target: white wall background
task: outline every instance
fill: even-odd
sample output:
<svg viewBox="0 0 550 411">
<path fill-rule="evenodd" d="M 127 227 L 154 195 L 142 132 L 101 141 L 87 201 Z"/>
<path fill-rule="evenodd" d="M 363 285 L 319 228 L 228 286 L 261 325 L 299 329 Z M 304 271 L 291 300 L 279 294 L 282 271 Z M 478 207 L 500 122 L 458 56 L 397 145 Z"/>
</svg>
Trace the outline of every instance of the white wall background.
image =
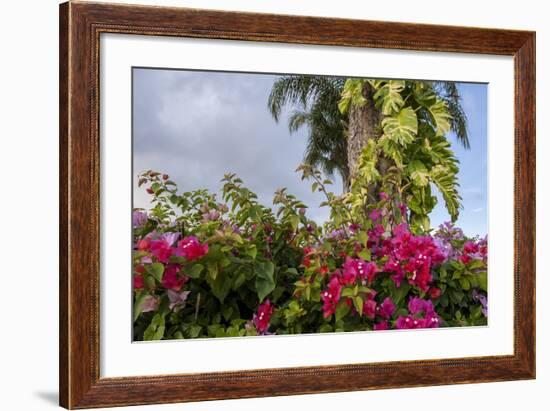
<svg viewBox="0 0 550 411">
<path fill-rule="evenodd" d="M 58 227 L 57 209 L 58 205 L 58 147 L 57 143 L 58 111 L 57 87 L 58 83 L 58 0 L 28 0 L 3 2 L 0 17 L 1 62 L 0 67 L 0 228 L 0 279 L 0 387 L 0 408 L 10 410 L 42 410 L 57 408 L 58 268 L 57 249 Z M 544 114 L 550 112 L 549 92 L 550 54 L 550 14 L 544 1 L 536 0 L 485 2 L 470 0 L 448 3 L 434 0 L 418 1 L 397 0 L 373 4 L 351 0 L 328 1 L 324 0 L 231 0 L 180 0 L 146 1 L 134 0 L 135 3 L 165 4 L 217 9 L 417 22 L 537 30 L 538 156 L 538 206 L 537 253 L 539 257 L 537 289 L 538 356 L 536 381 L 531 381 L 301 396 L 142 407 L 131 409 L 186 410 L 248 410 L 305 409 L 328 410 L 333 408 L 432 410 L 522 409 L 539 410 L 547 409 L 546 391 L 550 388 L 550 328 L 549 323 L 550 299 L 544 297 L 550 288 L 550 279 L 543 260 L 550 247 L 547 231 L 550 227 L 546 204 L 550 197 L 550 162 L 544 160 L 550 150 L 550 126 Z"/>
</svg>

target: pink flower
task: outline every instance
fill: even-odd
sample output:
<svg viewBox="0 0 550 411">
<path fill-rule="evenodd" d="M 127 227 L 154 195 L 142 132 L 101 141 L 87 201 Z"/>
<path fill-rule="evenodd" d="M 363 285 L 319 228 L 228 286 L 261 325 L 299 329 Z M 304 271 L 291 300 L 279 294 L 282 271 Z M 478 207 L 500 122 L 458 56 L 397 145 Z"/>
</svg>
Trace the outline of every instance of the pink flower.
<svg viewBox="0 0 550 411">
<path fill-rule="evenodd" d="M 413 318 L 410 316 L 399 316 L 395 324 L 396 328 L 399 329 L 410 329 L 414 328 L 413 323 Z"/>
<path fill-rule="evenodd" d="M 388 194 L 384 192 L 380 192 L 379 196 L 381 200 L 387 201 L 390 198 Z"/>
<path fill-rule="evenodd" d="M 207 254 L 208 250 L 208 244 L 201 244 L 196 237 L 192 236 L 188 236 L 178 242 L 177 247 L 175 251 L 175 255 L 185 257 L 188 261 L 192 261 L 200 258 Z"/>
<path fill-rule="evenodd" d="M 174 264 L 166 265 L 162 279 L 161 283 L 164 288 L 176 291 L 179 291 L 183 285 L 188 281 L 188 277 L 185 276 L 178 278 L 178 274 L 180 267 Z"/>
<path fill-rule="evenodd" d="M 169 289 L 168 291 L 167 289 L 167 294 L 170 302 L 169 307 L 169 308 L 175 312 L 177 312 L 183 308 L 190 293 L 190 291 L 184 291 L 180 293 Z"/>
<path fill-rule="evenodd" d="M 359 258 L 354 259 L 347 257 L 345 262 L 343 266 L 342 281 L 344 284 L 349 285 L 355 283 L 356 278 L 358 277 L 362 280 L 367 280 L 369 284 L 373 281 L 375 277 L 378 272 L 378 268 L 374 262 L 367 262 Z"/>
<path fill-rule="evenodd" d="M 430 296 L 431 299 L 436 299 L 440 297 L 441 295 L 441 289 L 440 289 L 436 287 L 431 287 L 428 292 Z"/>
<path fill-rule="evenodd" d="M 378 220 L 382 216 L 382 212 L 381 211 L 377 209 L 374 209 L 370 212 L 369 217 L 372 221 L 374 221 Z"/>
<path fill-rule="evenodd" d="M 367 318 L 374 319 L 375 317 L 377 305 L 375 300 L 369 299 L 363 302 L 363 313 Z"/>
<path fill-rule="evenodd" d="M 321 293 L 321 298 L 323 302 L 323 314 L 324 318 L 331 316 L 335 311 L 338 303 L 340 299 L 341 291 L 342 287 L 336 274 L 331 277 L 327 289 Z"/>
<path fill-rule="evenodd" d="M 378 312 L 380 316 L 387 319 L 391 318 L 397 308 L 390 297 L 386 297 L 380 306 Z"/>
<path fill-rule="evenodd" d="M 143 300 L 141 306 L 141 312 L 148 312 L 157 310 L 159 305 L 160 299 L 161 298 L 151 295 L 147 295 Z"/>
<path fill-rule="evenodd" d="M 133 278 L 133 285 L 134 289 L 143 289 L 145 284 L 144 285 L 144 280 L 142 276 L 140 275 L 135 275 Z"/>
<path fill-rule="evenodd" d="M 137 242 L 137 249 L 141 251 L 148 251 L 151 244 L 151 241 L 148 237 L 141 239 Z"/>
<path fill-rule="evenodd" d="M 477 253 L 479 250 L 479 246 L 472 241 L 470 240 L 469 240 L 465 242 L 464 247 L 463 246 L 464 253 L 471 254 Z"/>
<path fill-rule="evenodd" d="M 180 235 L 180 233 L 166 232 L 167 233 L 163 233 L 159 238 L 166 241 L 167 242 L 169 246 L 171 246 L 176 242 Z"/>
<path fill-rule="evenodd" d="M 416 314 L 432 312 L 434 311 L 433 303 L 429 300 L 424 300 L 418 297 L 412 297 L 409 301 L 408 306 L 409 313 Z"/>
<path fill-rule="evenodd" d="M 432 311 L 427 313 L 424 320 L 424 327 L 427 328 L 436 328 L 440 327 L 441 319 L 438 315 L 438 314 Z"/>
<path fill-rule="evenodd" d="M 270 319 L 274 309 L 274 306 L 270 302 L 268 298 L 265 302 L 258 307 L 258 313 L 254 315 L 252 320 L 258 334 L 263 335 L 267 334 L 269 326 Z"/>
<path fill-rule="evenodd" d="M 388 330 L 389 328 L 388 322 L 386 320 L 379 323 L 374 324 L 373 330 Z"/>
<path fill-rule="evenodd" d="M 166 240 L 162 239 L 152 240 L 150 247 L 151 252 L 159 261 L 164 263 L 168 262 L 169 257 L 172 255 L 172 249 L 170 245 Z"/>
</svg>

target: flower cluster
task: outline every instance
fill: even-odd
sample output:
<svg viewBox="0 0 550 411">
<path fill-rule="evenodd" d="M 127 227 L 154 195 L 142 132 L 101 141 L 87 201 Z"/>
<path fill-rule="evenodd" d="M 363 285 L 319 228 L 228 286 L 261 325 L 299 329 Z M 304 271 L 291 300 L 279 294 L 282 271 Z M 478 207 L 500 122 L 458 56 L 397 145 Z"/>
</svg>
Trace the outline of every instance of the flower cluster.
<svg viewBox="0 0 550 411">
<path fill-rule="evenodd" d="M 405 277 L 410 284 L 417 287 L 422 291 L 428 291 L 432 278 L 431 272 L 434 267 L 444 262 L 446 258 L 436 241 L 430 236 L 416 236 L 411 233 L 407 224 L 401 223 L 393 228 L 392 236 L 385 236 L 385 230 L 379 225 L 369 232 L 369 244 L 373 249 L 373 253 L 380 258 L 388 258 L 382 270 L 393 274 L 390 276 L 398 288 Z"/>
<path fill-rule="evenodd" d="M 283 190 L 277 193 L 274 202 L 276 211 L 257 203 L 255 194 L 243 187 L 240 180 L 232 175 L 224 177 L 223 203 L 204 190 L 179 194 L 167 175 L 149 171 L 140 180 L 151 193 L 153 205 L 149 211 L 135 210 L 132 216 L 134 236 L 133 269 L 134 304 L 134 334 L 138 340 L 212 337 L 425 328 L 487 324 L 487 238 L 469 237 L 451 223 L 444 223 L 434 234 L 411 222 L 411 211 L 398 199 L 383 191 L 373 206 L 355 208 L 344 197 L 329 196 L 331 219 L 322 226 L 308 218 L 304 204 Z"/>
<path fill-rule="evenodd" d="M 418 297 L 414 297 L 409 300 L 408 307 L 408 315 L 402 315 L 398 317 L 395 325 L 397 329 L 433 328 L 438 328 L 441 323 L 441 319 L 435 311 L 432 301 L 422 299 Z"/>
<path fill-rule="evenodd" d="M 274 310 L 274 307 L 268 299 L 258 307 L 257 314 L 254 314 L 252 321 L 255 327 L 258 334 L 261 335 L 265 335 L 269 334 L 268 330 L 269 328 L 270 320 Z"/>
</svg>

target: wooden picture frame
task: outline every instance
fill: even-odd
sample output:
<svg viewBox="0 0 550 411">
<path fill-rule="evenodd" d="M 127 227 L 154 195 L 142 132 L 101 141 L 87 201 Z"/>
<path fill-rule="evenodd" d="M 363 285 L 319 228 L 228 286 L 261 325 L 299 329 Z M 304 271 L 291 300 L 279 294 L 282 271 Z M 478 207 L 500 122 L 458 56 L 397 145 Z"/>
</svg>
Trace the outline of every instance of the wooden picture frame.
<svg viewBox="0 0 550 411">
<path fill-rule="evenodd" d="M 315 393 L 528 379 L 535 378 L 535 32 L 322 18 L 198 10 L 194 9 L 70 2 L 60 5 L 60 353 L 60 405 L 69 409 Z M 515 84 L 514 315 L 514 355 L 503 356 L 308 367 L 169 375 L 149 377 L 100 378 L 99 361 L 99 236 L 100 230 L 99 151 L 99 51 L 101 33 L 123 33 L 127 34 L 277 42 L 445 52 L 477 53 L 510 56 L 514 58 Z"/>
</svg>

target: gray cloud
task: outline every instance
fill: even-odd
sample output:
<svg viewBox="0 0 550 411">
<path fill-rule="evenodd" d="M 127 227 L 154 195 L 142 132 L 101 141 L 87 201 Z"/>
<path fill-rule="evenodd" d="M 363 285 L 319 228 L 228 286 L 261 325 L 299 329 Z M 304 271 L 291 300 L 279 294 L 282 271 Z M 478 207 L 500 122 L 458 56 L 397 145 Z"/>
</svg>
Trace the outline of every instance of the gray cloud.
<svg viewBox="0 0 550 411">
<path fill-rule="evenodd" d="M 277 125 L 267 110 L 267 99 L 272 85 L 277 76 L 257 74 L 203 72 L 148 69 L 134 69 L 133 89 L 134 97 L 134 177 L 141 171 L 153 169 L 169 174 L 183 191 L 203 188 L 218 193 L 221 186 L 220 181 L 224 174 L 230 172 L 235 173 L 243 179 L 246 186 L 258 194 L 261 203 L 271 205 L 274 191 L 282 186 L 310 206 L 309 215 L 319 221 L 327 218 L 327 210 L 316 207 L 324 199 L 317 193 L 311 193 L 310 184 L 300 180 L 300 175 L 293 170 L 301 163 L 307 140 L 307 130 L 289 135 L 285 114 Z M 146 194 L 135 187 L 134 206 L 147 208 L 148 202 Z M 336 178 L 335 192 L 341 192 L 340 180 Z"/>
</svg>

